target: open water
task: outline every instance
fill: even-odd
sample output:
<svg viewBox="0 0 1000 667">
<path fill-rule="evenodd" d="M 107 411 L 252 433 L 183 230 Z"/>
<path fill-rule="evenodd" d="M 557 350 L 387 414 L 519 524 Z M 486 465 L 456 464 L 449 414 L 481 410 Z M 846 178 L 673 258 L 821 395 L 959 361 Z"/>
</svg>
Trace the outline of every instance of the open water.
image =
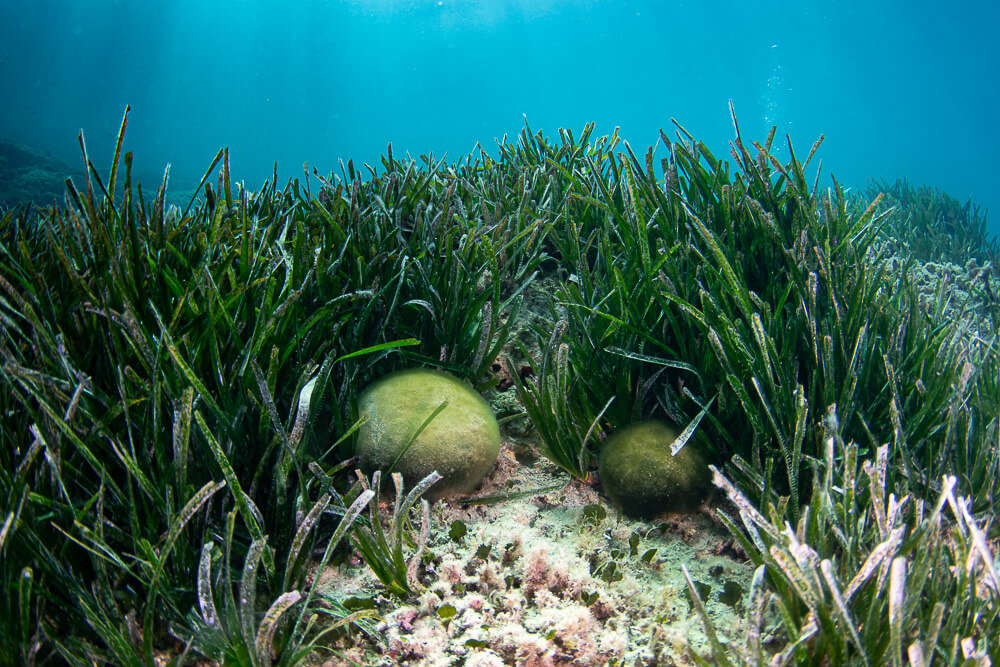
<svg viewBox="0 0 1000 667">
<path fill-rule="evenodd" d="M 858 188 L 874 178 L 929 184 L 988 207 L 993 231 L 999 231 L 1000 191 L 994 165 L 1000 152 L 1000 4 L 992 1 L 858 0 L 831 1 L 665 0 L 0 0 L 0 136 L 39 148 L 78 165 L 77 132 L 83 127 L 95 162 L 107 165 L 124 107 L 132 105 L 127 141 L 140 172 L 155 180 L 169 161 L 173 187 L 192 188 L 220 147 L 230 146 L 233 174 L 254 188 L 270 175 L 276 162 L 282 178 L 300 174 L 305 161 L 326 173 L 338 169 L 338 157 L 375 164 L 390 140 L 396 155 L 430 153 L 455 159 L 479 146 L 493 152 L 498 138 L 517 135 L 525 122 L 553 137 L 561 126 L 578 132 L 590 120 L 602 135 L 617 127 L 634 148 L 643 150 L 674 117 L 718 155 L 726 154 L 733 131 L 727 103 L 732 99 L 746 139 L 763 139 L 772 124 L 791 136 L 801 155 L 824 133 L 824 173 Z"/>
</svg>

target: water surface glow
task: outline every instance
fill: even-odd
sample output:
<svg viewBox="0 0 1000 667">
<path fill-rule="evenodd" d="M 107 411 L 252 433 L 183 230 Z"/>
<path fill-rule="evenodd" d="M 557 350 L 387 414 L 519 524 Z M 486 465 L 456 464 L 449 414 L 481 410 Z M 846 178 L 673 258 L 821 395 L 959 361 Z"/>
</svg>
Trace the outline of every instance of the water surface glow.
<svg viewBox="0 0 1000 667">
<path fill-rule="evenodd" d="M 220 146 L 230 146 L 234 172 L 252 186 L 269 176 L 276 161 L 283 177 L 299 174 L 304 161 L 331 172 L 341 157 L 374 163 L 390 140 L 395 152 L 457 156 L 521 130 L 523 119 L 552 136 L 560 126 L 578 130 L 593 119 L 603 134 L 617 126 L 635 148 L 650 145 L 673 116 L 720 155 L 733 135 L 727 104 L 732 98 L 747 138 L 762 139 L 772 122 L 804 152 L 821 132 L 828 138 L 820 157 L 842 182 L 861 186 L 869 176 L 930 184 L 989 206 L 994 230 L 1000 203 L 991 157 L 1000 153 L 1000 140 L 994 127 L 1000 94 L 1000 9 L 988 2 L 777 2 L 486 0 L 211 0 L 1 1 L 0 6 L 0 135 L 45 149 L 76 164 L 76 132 L 83 127 L 95 160 L 106 165 L 124 105 L 132 105 L 128 138 L 140 170 L 152 176 L 170 161 L 177 188 L 196 180 Z"/>
</svg>

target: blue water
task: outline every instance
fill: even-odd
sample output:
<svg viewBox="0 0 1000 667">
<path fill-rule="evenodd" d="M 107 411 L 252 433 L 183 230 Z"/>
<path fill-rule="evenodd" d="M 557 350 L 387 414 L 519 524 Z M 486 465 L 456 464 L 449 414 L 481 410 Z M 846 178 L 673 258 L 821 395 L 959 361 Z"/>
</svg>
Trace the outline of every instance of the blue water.
<svg viewBox="0 0 1000 667">
<path fill-rule="evenodd" d="M 994 231 L 1000 228 L 1000 194 L 994 168 L 1000 145 L 997 126 L 1000 91 L 1000 4 L 983 0 L 937 3 L 915 0 L 820 2 L 485 0 L 0 0 L 0 134 L 77 162 L 76 133 L 83 127 L 97 164 L 107 164 L 124 106 L 132 105 L 127 139 L 140 172 L 155 178 L 169 161 L 174 187 L 192 187 L 220 147 L 230 146 L 233 173 L 253 187 L 263 182 L 277 162 L 282 177 L 300 174 L 306 160 L 324 173 L 338 169 L 338 157 L 375 164 L 390 140 L 396 155 L 428 153 L 455 159 L 479 144 L 493 151 L 496 138 L 520 132 L 525 114 L 532 128 L 553 136 L 561 126 L 578 131 L 590 120 L 605 134 L 616 126 L 635 149 L 651 145 L 674 117 L 718 154 L 726 154 L 733 132 L 727 103 L 732 98 L 745 137 L 761 140 L 772 123 L 791 136 L 801 155 L 824 133 L 823 171 L 856 188 L 872 177 L 930 184 L 989 207 Z"/>
</svg>

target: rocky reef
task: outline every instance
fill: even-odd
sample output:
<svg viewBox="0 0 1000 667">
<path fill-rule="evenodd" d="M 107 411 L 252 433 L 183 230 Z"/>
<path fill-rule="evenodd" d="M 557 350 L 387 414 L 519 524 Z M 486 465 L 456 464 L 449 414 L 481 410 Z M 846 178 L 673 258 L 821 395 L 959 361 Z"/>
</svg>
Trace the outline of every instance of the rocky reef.
<svg viewBox="0 0 1000 667">
<path fill-rule="evenodd" d="M 65 178 L 83 179 L 82 169 L 75 168 L 52 155 L 7 139 L 0 138 L 0 208 L 10 208 L 24 204 L 31 203 L 37 206 L 48 206 L 61 202 L 65 191 Z"/>
</svg>

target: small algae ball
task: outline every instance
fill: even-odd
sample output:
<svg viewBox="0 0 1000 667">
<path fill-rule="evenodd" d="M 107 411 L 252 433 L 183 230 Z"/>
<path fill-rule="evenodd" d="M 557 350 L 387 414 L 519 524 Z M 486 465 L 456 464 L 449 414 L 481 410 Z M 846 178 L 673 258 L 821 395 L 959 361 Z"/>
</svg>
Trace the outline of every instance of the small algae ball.
<svg viewBox="0 0 1000 667">
<path fill-rule="evenodd" d="M 410 369 L 389 374 L 366 388 L 359 397 L 359 413 L 368 420 L 359 428 L 356 452 L 364 469 L 387 471 L 399 457 L 392 471 L 400 472 L 408 489 L 435 470 L 444 477 L 428 491 L 429 498 L 439 498 L 445 495 L 467 493 L 475 488 L 497 459 L 500 440 L 498 424 L 486 401 L 468 385 L 446 373 L 425 369 Z M 444 402 L 448 403 L 413 440 L 414 434 Z M 400 458 L 400 454 L 412 440 L 412 444 Z"/>
<path fill-rule="evenodd" d="M 691 511 L 707 498 L 710 487 L 710 475 L 707 465 L 700 455 L 688 443 L 676 456 L 672 456 L 670 445 L 677 435 L 673 429 L 660 421 L 643 421 L 615 431 L 603 445 L 600 458 L 599 471 L 602 487 L 612 501 L 628 515 L 648 518 L 665 511 Z"/>
</svg>

